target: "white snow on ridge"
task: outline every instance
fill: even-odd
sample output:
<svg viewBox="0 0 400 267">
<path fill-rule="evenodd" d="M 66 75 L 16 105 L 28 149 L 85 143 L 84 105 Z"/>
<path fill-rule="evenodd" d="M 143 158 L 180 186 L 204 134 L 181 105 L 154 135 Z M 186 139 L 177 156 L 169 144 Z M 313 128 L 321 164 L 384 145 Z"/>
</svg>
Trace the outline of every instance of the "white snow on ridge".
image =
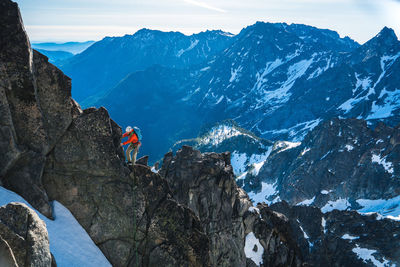
<svg viewBox="0 0 400 267">
<path fill-rule="evenodd" d="M 334 201 L 328 201 L 328 202 L 325 206 L 321 208 L 321 212 L 324 213 L 326 213 L 336 209 L 337 210 L 346 210 L 351 206 L 348 200 L 340 198 Z"/>
<path fill-rule="evenodd" d="M 249 258 L 258 266 L 263 263 L 262 254 L 263 256 L 264 249 L 257 238 L 255 236 L 253 232 L 250 232 L 250 233 L 246 235 L 244 251 L 247 258 Z M 257 249 L 257 253 L 253 250 L 256 245 Z"/>
<path fill-rule="evenodd" d="M 279 152 L 277 153 L 283 152 L 283 151 L 291 149 L 301 145 L 301 142 L 295 142 L 281 141 L 277 141 L 274 146 L 275 146 L 274 149 L 277 150 L 280 149 Z M 280 148 L 284 147 L 281 150 Z"/>
<path fill-rule="evenodd" d="M 211 145 L 216 146 L 223 142 L 223 141 L 235 136 L 244 135 L 253 139 L 256 140 L 256 138 L 246 133 L 240 131 L 234 127 L 232 126 L 224 125 L 220 125 L 216 127 L 215 127 L 205 136 L 199 140 L 199 144 L 204 145 Z"/>
<path fill-rule="evenodd" d="M 297 203 L 296 206 L 307 206 L 311 205 L 314 201 L 315 199 L 315 195 L 313 198 L 304 200 L 304 201 Z"/>
<path fill-rule="evenodd" d="M 111 265 L 83 228 L 76 220 L 69 210 L 64 207 L 63 205 L 56 201 L 53 202 L 54 206 L 54 221 L 49 219 L 31 207 L 31 205 L 21 197 L 15 193 L 0 186 L 0 205 L 5 205 L 11 202 L 19 202 L 24 203 L 34 210 L 46 224 L 48 232 L 50 244 L 50 249 L 56 260 L 57 266 L 63 267 L 76 266 L 101 267 Z"/>
<path fill-rule="evenodd" d="M 329 192 L 332 192 L 332 190 L 327 191 L 329 190 L 321 190 L 321 194 L 325 194 L 324 195 L 331 193 Z"/>
<path fill-rule="evenodd" d="M 357 254 L 358 258 L 362 259 L 364 261 L 362 262 L 368 263 L 372 262 L 375 266 L 382 267 L 389 266 L 389 261 L 383 258 L 383 262 L 378 261 L 373 255 L 374 254 L 378 251 L 365 248 L 362 248 L 357 244 L 355 248 L 351 249 L 353 253 Z"/>
<path fill-rule="evenodd" d="M 393 174 L 394 171 L 392 162 L 387 162 L 386 160 L 386 156 L 382 158 L 380 155 L 372 154 L 372 156 L 371 161 L 379 164 L 383 166 L 386 172 Z"/>
</svg>

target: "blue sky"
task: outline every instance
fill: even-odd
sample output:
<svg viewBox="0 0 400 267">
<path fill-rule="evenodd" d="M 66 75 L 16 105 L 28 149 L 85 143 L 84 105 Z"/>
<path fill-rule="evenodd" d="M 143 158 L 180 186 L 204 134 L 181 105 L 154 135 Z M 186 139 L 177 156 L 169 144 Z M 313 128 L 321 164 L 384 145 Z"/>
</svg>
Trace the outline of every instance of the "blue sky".
<svg viewBox="0 0 400 267">
<path fill-rule="evenodd" d="M 238 33 L 242 28 L 258 21 L 295 23 L 301 23 L 323 28 L 327 28 L 338 31 L 341 36 L 349 36 L 359 42 L 363 43 L 378 33 L 384 25 L 395 29 L 397 35 L 400 36 L 400 0 L 111 0 L 17 0 L 21 10 L 26 29 L 32 42 L 45 41 L 74 41 L 99 40 L 106 36 L 120 36 L 126 34 L 131 34 L 142 28 L 147 28 L 168 31 L 180 31 L 186 34 L 196 33 L 208 29 L 220 29 L 234 33 Z"/>
</svg>

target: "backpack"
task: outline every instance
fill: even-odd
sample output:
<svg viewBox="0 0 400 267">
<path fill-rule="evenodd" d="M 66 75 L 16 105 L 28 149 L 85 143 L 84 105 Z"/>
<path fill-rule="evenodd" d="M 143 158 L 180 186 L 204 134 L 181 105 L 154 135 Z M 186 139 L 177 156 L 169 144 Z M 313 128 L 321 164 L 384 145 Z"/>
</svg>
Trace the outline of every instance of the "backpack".
<svg viewBox="0 0 400 267">
<path fill-rule="evenodd" d="M 137 136 L 139 143 L 142 139 L 142 135 L 140 129 L 138 127 L 134 126 L 133 129 Z"/>
</svg>

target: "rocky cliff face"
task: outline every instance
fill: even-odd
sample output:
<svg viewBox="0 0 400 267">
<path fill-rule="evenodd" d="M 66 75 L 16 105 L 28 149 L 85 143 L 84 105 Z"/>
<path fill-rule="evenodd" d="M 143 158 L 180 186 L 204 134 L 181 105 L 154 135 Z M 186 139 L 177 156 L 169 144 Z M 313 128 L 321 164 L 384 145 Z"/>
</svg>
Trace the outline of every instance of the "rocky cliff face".
<svg viewBox="0 0 400 267">
<path fill-rule="evenodd" d="M 285 202 L 281 202 L 272 205 L 269 209 L 284 214 L 289 220 L 289 224 L 292 231 L 292 238 L 297 241 L 305 261 L 311 264 L 316 263 L 320 265 L 333 266 L 397 266 L 400 261 L 399 235 L 400 229 L 398 222 L 390 219 L 383 219 L 375 214 L 363 215 L 353 211 L 344 211 L 334 210 L 324 214 L 317 207 L 299 206 L 290 206 Z"/>
<path fill-rule="evenodd" d="M 247 195 L 241 188 L 237 186 L 230 161 L 230 153 L 203 153 L 188 146 L 183 146 L 174 157 L 172 153 L 166 154 L 160 173 L 169 182 L 174 198 L 180 203 L 187 205 L 200 219 L 202 227 L 210 240 L 210 256 L 212 266 L 246 266 L 246 259 L 249 264 L 254 264 L 255 259 L 249 260 L 253 246 L 246 253 L 245 245 L 250 246 L 251 241 L 247 241 L 249 235 L 254 234 L 260 243 L 257 249 L 262 257 L 263 266 L 300 266 L 302 262 L 301 254 L 296 244 L 291 238 L 291 231 L 287 220 L 283 215 L 261 208 L 256 212 L 252 212 L 254 209 Z"/>
<path fill-rule="evenodd" d="M 52 212 L 49 200 L 57 200 L 69 209 L 114 266 L 135 266 L 136 262 L 143 266 L 153 265 L 159 263 L 170 266 L 209 266 L 208 247 L 208 240 L 202 231 L 199 220 L 188 208 L 180 205 L 172 199 L 166 181 L 146 167 L 137 166 L 132 172 L 124 163 L 123 149 L 120 145 L 121 137 L 121 129 L 109 116 L 105 108 L 82 110 L 71 98 L 70 79 L 54 66 L 48 63 L 46 57 L 31 49 L 21 19 L 17 5 L 10 1 L 1 1 L 0 18 L 2 27 L 0 31 L 0 104 L 1 128 L 0 143 L 1 151 L 6 151 L 0 155 L 0 175 L 2 184 L 22 196 L 45 216 L 52 217 Z"/>
<path fill-rule="evenodd" d="M 208 154 L 201 154 L 199 150 L 194 150 L 190 147 L 184 145 L 173 158 L 172 153 L 165 155 L 162 168 L 160 172 L 170 184 L 174 196 L 178 202 L 186 205 L 195 212 L 200 219 L 202 227 L 209 237 L 211 249 L 210 252 L 211 262 L 213 266 L 244 266 L 246 261 L 244 250 L 244 236 L 245 230 L 243 220 L 243 215 L 251 205 L 246 193 L 235 184 L 229 153 L 219 154 L 214 153 Z"/>
</svg>

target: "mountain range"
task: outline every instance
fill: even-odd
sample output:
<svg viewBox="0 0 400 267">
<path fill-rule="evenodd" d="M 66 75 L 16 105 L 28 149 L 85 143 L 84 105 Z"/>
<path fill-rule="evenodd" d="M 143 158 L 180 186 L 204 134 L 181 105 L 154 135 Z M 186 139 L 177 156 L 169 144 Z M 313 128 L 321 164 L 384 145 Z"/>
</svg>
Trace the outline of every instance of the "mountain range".
<svg viewBox="0 0 400 267">
<path fill-rule="evenodd" d="M 106 38 L 96 43 L 80 54 L 61 63 L 60 68 L 72 77 L 73 95 L 84 106 L 105 106 L 118 123 L 124 126 L 134 124 L 142 128 L 145 137 L 142 152 L 161 159 L 163 152 L 172 146 L 176 141 L 195 137 L 203 127 L 228 119 L 234 119 L 240 127 L 250 130 L 260 137 L 273 140 L 301 141 L 308 132 L 322 121 L 336 117 L 347 118 L 363 118 L 373 125 L 381 121 L 393 126 L 399 123 L 399 103 L 398 76 L 400 65 L 400 44 L 393 30 L 386 27 L 372 39 L 361 45 L 347 37 L 341 38 L 336 32 L 299 24 L 271 23 L 259 22 L 243 29 L 239 34 L 234 35 L 220 31 L 209 31 L 189 36 L 174 32 L 163 32 L 144 29 L 134 34 L 121 37 Z"/>
<path fill-rule="evenodd" d="M 400 264 L 400 125 L 396 125 L 396 97 L 386 110 L 377 99 L 372 104 L 374 113 L 392 112 L 378 123 L 378 118 L 323 118 L 296 133 L 288 140 L 269 140 L 243 127 L 243 122 L 230 120 L 214 123 L 218 118 L 205 120 L 208 111 L 216 112 L 214 104 L 205 109 L 209 95 L 205 94 L 203 104 L 194 107 L 197 92 L 190 93 L 177 85 L 183 81 L 189 86 L 208 71 L 207 67 L 193 65 L 181 68 L 156 65 L 129 75 L 122 100 L 126 99 L 129 92 L 128 82 L 145 85 L 154 95 L 140 90 L 142 103 L 137 102 L 139 117 L 149 112 L 148 116 L 159 119 L 152 121 L 156 137 L 180 132 L 169 136 L 172 150 L 165 154 L 161 164 L 148 166 L 148 157 L 142 157 L 132 164 L 127 164 L 121 144 L 122 130 L 104 107 L 82 109 L 71 96 L 71 79 L 48 61 L 48 57 L 30 47 L 17 4 L 9 0 L 0 1 L 0 29 L 0 148 L 0 205 L 0 265 L 17 266 L 277 266 L 396 266 Z M 371 80 L 378 78 L 372 88 L 367 81 L 357 81 L 350 107 L 363 102 L 363 110 L 378 92 L 386 100 L 396 92 L 397 39 L 386 27 L 380 34 L 361 47 L 345 38 L 336 43 L 324 37 L 338 36 L 326 30 L 314 48 L 332 46 L 339 50 L 352 50 L 338 52 L 344 72 L 358 66 L 356 78 L 361 78 L 361 66 Z M 304 82 L 313 63 L 301 72 L 292 61 L 288 69 L 296 70 L 296 81 L 288 85 L 287 102 L 275 102 L 279 109 L 291 101 L 291 89 Z M 174 141 L 175 138 L 198 130 L 198 137 Z M 217 53 L 207 63 L 209 67 L 220 60 Z M 235 96 L 235 91 L 228 90 L 221 101 Z M 380 62 L 380 77 L 374 76 L 374 66 Z M 231 78 L 241 77 L 240 70 L 231 72 Z M 127 101 L 127 106 L 118 106 L 113 112 L 121 108 L 134 109 Z M 267 73 L 263 84 L 274 78 Z M 314 79 L 326 75 L 331 70 L 326 70 Z M 104 94 L 110 99 L 112 90 Z M 299 27 L 292 25 L 299 35 Z M 367 96 L 360 90 L 367 88 Z M 274 24 L 278 28 L 288 25 Z"/>
</svg>

